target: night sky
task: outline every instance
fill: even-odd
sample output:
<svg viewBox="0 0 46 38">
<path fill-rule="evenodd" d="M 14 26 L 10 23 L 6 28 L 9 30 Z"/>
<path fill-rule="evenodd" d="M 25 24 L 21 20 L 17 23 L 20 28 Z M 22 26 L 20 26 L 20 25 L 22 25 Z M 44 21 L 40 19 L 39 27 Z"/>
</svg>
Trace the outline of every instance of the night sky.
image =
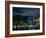
<svg viewBox="0 0 46 38">
<path fill-rule="evenodd" d="M 22 15 L 26 15 L 31 14 L 38 15 L 40 12 L 40 8 L 27 8 L 17 7 L 13 7 L 13 15 L 19 14 Z"/>
<path fill-rule="evenodd" d="M 30 22 L 32 20 L 33 21 L 33 16 L 30 16 L 28 14 L 32 14 L 32 15 L 39 15 L 40 14 L 40 8 L 21 8 L 21 7 L 13 7 L 13 16 L 15 16 L 15 15 L 19 14 L 24 16 L 27 16 L 27 21 L 29 21 Z M 28 16 L 27 15 L 28 15 Z"/>
</svg>

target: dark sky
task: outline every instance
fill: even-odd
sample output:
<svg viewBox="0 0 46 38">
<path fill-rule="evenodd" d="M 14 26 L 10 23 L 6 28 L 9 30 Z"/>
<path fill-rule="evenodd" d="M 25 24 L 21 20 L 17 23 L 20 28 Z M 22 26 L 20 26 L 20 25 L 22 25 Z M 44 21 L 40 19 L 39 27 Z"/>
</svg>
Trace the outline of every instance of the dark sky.
<svg viewBox="0 0 46 38">
<path fill-rule="evenodd" d="M 32 15 L 39 15 L 40 14 L 40 9 L 39 8 L 20 8 L 20 7 L 13 7 L 13 15 L 15 16 L 16 14 L 23 15 L 23 16 L 27 16 L 27 21 L 30 23 L 31 21 L 33 21 L 33 16 L 29 16 L 30 15 L 32 14 Z M 28 15 L 28 16 L 27 15 Z"/>
<path fill-rule="evenodd" d="M 26 15 L 31 14 L 38 15 L 40 13 L 40 9 L 38 8 L 25 8 L 17 7 L 13 7 L 13 15 L 19 14 L 22 15 Z"/>
</svg>

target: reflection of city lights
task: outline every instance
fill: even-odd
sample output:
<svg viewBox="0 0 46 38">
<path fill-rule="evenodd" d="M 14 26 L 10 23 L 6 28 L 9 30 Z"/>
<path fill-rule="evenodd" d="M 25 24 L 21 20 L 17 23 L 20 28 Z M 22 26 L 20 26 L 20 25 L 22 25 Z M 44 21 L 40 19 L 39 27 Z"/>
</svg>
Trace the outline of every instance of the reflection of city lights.
<svg viewBox="0 0 46 38">
<path fill-rule="evenodd" d="M 20 18 L 18 15 L 17 18 L 19 20 L 17 20 L 13 22 L 16 23 L 16 24 L 15 23 L 14 26 L 15 29 L 18 28 L 18 31 L 20 28 L 20 30 L 24 29 L 22 30 L 26 29 L 25 30 L 28 28 L 29 29 L 34 29 L 39 27 L 40 18 L 35 18 L 37 17 L 32 16 L 32 19 L 31 16 L 21 16 L 20 14 Z M 16 26 L 16 25 L 17 24 L 17 27 Z M 22 19 L 22 17 L 23 17 L 23 18 Z M 19 22 L 18 23 L 18 21 L 19 21 Z M 34 23 L 35 23 L 35 24 L 34 25 Z"/>
</svg>

